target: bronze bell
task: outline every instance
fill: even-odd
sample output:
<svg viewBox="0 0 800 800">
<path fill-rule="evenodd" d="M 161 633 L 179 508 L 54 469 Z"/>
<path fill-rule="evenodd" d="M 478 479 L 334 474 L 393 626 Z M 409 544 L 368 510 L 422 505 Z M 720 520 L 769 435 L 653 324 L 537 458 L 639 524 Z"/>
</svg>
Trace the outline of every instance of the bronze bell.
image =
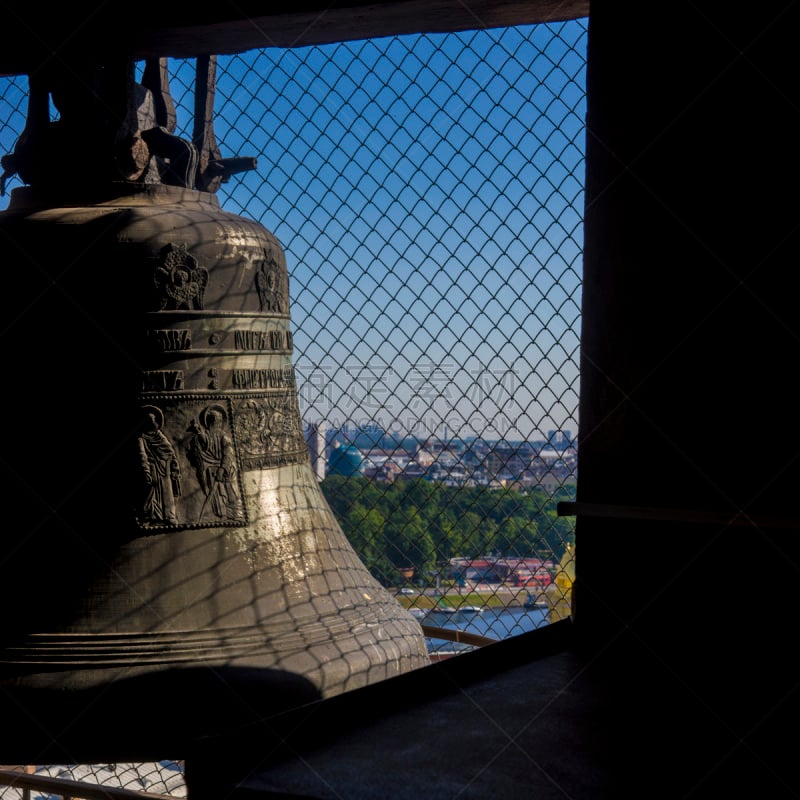
<svg viewBox="0 0 800 800">
<path fill-rule="evenodd" d="M 292 358 L 288 273 L 283 248 L 264 226 L 220 209 L 215 187 L 248 160 L 218 158 L 209 114 L 195 123 L 197 135 L 190 144 L 171 133 L 164 61 L 148 63 L 143 84 L 134 83 L 130 63 L 81 66 L 86 80 L 72 87 L 53 74 L 31 80 L 29 124 L 4 166 L 30 184 L 14 190 L 0 223 L 6 280 L 6 429 L 2 450 L 6 511 L 0 653 L 0 691 L 10 736 L 3 757 L 29 763 L 182 757 L 187 741 L 252 722 L 290 707 L 380 681 L 430 663 L 421 626 L 366 570 L 333 517 L 313 473 L 302 428 Z M 213 96 L 214 59 L 198 60 L 198 92 Z M 48 95 L 64 105 L 58 123 L 41 119 Z M 158 702 L 163 716 L 146 711 Z"/>
</svg>

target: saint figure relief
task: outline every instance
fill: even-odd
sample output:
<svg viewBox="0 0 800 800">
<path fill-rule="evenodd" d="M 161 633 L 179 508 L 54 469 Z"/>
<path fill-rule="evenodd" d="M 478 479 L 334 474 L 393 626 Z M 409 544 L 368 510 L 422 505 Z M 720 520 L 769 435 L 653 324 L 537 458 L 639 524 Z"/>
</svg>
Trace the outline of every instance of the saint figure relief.
<svg viewBox="0 0 800 800">
<path fill-rule="evenodd" d="M 245 515 L 238 484 L 239 474 L 233 440 L 226 426 L 227 413 L 221 405 L 214 405 L 205 409 L 192 423 L 190 429 L 191 434 L 188 445 L 188 456 L 196 471 L 198 481 L 205 497 L 197 521 L 202 522 L 204 515 L 211 513 L 219 520 L 244 521 Z"/>
<path fill-rule="evenodd" d="M 145 524 L 178 524 L 176 513 L 176 498 L 181 495 L 180 472 L 176 452 L 172 443 L 162 430 L 163 422 L 163 414 L 160 409 L 154 406 L 145 406 L 142 410 L 144 415 L 142 429 L 138 439 L 138 445 L 145 485 L 145 495 L 142 507 L 142 519 Z"/>
</svg>

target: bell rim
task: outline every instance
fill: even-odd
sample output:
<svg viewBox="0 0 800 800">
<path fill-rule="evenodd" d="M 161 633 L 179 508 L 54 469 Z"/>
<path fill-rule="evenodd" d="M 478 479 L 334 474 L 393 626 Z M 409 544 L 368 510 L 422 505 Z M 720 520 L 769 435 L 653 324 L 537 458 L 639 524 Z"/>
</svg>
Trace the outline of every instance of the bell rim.
<svg viewBox="0 0 800 800">
<path fill-rule="evenodd" d="M 101 186 L 48 188 L 29 186 L 16 187 L 9 193 L 9 201 L 6 212 L 21 211 L 57 207 L 71 207 L 133 205 L 193 204 L 215 210 L 221 210 L 218 198 L 216 194 L 200 190 L 162 184 L 152 184 L 121 182 L 112 182 Z"/>
</svg>

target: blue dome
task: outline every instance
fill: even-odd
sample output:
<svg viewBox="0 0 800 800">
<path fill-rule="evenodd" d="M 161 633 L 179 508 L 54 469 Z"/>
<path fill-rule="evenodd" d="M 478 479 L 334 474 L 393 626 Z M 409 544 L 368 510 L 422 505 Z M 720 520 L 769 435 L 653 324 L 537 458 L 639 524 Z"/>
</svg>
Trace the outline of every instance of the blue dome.
<svg viewBox="0 0 800 800">
<path fill-rule="evenodd" d="M 350 476 L 362 473 L 364 464 L 364 458 L 360 450 L 354 446 L 339 446 L 331 451 L 328 468 L 328 474 L 337 474 L 346 476 Z"/>
</svg>

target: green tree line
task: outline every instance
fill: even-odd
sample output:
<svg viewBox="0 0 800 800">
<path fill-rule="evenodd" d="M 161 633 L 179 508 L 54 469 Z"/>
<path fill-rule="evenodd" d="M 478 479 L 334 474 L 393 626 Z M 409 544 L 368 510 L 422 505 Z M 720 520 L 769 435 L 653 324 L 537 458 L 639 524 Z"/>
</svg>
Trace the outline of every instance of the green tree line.
<svg viewBox="0 0 800 800">
<path fill-rule="evenodd" d="M 396 481 L 391 484 L 378 484 L 362 476 L 331 475 L 321 482 L 321 489 L 344 532 L 365 565 L 384 586 L 397 585 L 398 569 L 414 567 L 416 577 L 429 575 L 455 557 L 475 557 L 491 554 L 507 557 L 537 557 L 559 561 L 568 543 L 575 541 L 572 520 L 556 515 L 556 502 L 572 498 L 566 492 L 550 495 L 538 489 L 524 493 L 514 490 L 483 487 L 452 487 L 422 479 Z"/>
</svg>

